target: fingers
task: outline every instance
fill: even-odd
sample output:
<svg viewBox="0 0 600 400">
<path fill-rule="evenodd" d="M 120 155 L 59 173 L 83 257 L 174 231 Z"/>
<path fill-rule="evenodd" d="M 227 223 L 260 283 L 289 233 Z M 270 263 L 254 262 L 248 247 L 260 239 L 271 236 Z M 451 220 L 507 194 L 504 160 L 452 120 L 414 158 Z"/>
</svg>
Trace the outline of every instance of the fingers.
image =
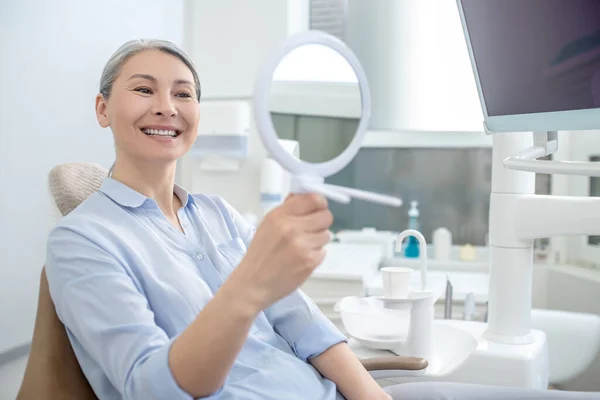
<svg viewBox="0 0 600 400">
<path fill-rule="evenodd" d="M 307 266 L 312 270 L 320 265 L 324 261 L 326 253 L 324 249 L 322 247 L 321 249 L 317 249 L 309 251 L 306 258 Z"/>
<path fill-rule="evenodd" d="M 332 213 L 329 209 L 324 209 L 302 217 L 298 219 L 299 228 L 306 232 L 320 232 L 326 230 L 330 228 L 334 220 Z"/>
<path fill-rule="evenodd" d="M 304 236 L 305 246 L 313 250 L 318 250 L 322 248 L 326 245 L 331 241 L 332 236 L 331 232 L 326 230 L 315 233 L 311 233 Z"/>
<path fill-rule="evenodd" d="M 301 216 L 313 213 L 317 211 L 327 209 L 328 203 L 326 199 L 320 195 L 311 193 L 309 194 L 296 194 L 288 197 L 284 205 L 290 212 L 293 215 Z"/>
</svg>

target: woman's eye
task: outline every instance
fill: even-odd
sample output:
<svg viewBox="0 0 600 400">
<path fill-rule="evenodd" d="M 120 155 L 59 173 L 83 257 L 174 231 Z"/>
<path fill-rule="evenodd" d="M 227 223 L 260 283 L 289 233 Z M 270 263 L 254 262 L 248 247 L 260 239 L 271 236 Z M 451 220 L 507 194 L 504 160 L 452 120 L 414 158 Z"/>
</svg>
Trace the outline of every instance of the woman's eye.
<svg viewBox="0 0 600 400">
<path fill-rule="evenodd" d="M 186 92 L 181 92 L 183 93 L 178 93 L 177 96 L 179 97 L 186 98 L 190 98 L 192 97 L 190 93 Z"/>
<path fill-rule="evenodd" d="M 140 87 L 133 90 L 145 94 L 150 94 L 152 93 L 150 89 L 146 87 Z"/>
</svg>

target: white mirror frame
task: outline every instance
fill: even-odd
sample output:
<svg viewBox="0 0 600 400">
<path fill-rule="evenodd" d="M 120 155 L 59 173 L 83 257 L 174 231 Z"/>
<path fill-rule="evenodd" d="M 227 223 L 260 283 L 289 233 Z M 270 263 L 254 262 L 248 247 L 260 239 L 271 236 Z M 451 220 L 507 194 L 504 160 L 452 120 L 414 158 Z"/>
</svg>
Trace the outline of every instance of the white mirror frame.
<svg viewBox="0 0 600 400">
<path fill-rule="evenodd" d="M 290 36 L 268 56 L 258 76 L 255 87 L 254 96 L 254 107 L 256 124 L 265 146 L 273 158 L 279 162 L 285 169 L 296 175 L 326 177 L 330 176 L 338 172 L 351 162 L 360 149 L 369 123 L 371 112 L 371 98 L 366 75 L 356 55 L 339 39 L 324 32 L 316 31 L 307 31 Z M 343 58 L 347 60 L 357 76 L 361 99 L 361 116 L 355 136 L 348 147 L 339 155 L 333 159 L 322 163 L 311 163 L 300 160 L 284 150 L 281 146 L 271 118 L 269 98 L 272 80 L 276 69 L 285 56 L 298 47 L 310 44 L 318 44 L 326 46 L 338 52 Z"/>
<path fill-rule="evenodd" d="M 273 159 L 292 174 L 291 191 L 296 193 L 311 192 L 319 193 L 341 203 L 348 203 L 353 196 L 364 200 L 398 207 L 403 204 L 400 198 L 377 194 L 356 189 L 337 186 L 323 183 L 325 178 L 338 172 L 349 164 L 356 155 L 360 149 L 368 126 L 371 114 L 371 98 L 367 78 L 360 62 L 354 53 L 339 39 L 329 34 L 319 31 L 307 31 L 290 36 L 267 56 L 265 63 L 257 78 L 254 94 L 254 113 L 258 131 L 267 150 Z M 305 162 L 295 157 L 283 148 L 272 121 L 270 109 L 270 91 L 273 77 L 276 69 L 284 57 L 293 50 L 301 46 L 314 44 L 326 46 L 336 51 L 349 62 L 357 77 L 361 98 L 361 117 L 354 137 L 349 146 L 339 155 L 333 159 L 322 163 L 311 163 Z"/>
</svg>

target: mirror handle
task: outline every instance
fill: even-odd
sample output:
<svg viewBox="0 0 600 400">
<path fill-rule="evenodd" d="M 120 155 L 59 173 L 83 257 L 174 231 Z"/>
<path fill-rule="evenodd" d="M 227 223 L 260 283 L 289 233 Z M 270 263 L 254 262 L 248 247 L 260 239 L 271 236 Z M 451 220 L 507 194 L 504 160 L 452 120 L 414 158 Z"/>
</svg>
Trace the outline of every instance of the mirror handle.
<svg viewBox="0 0 600 400">
<path fill-rule="evenodd" d="M 391 206 L 396 207 L 400 207 L 402 204 L 402 200 L 396 197 L 369 192 L 352 188 L 328 184 L 323 185 L 339 193 L 343 193 L 355 198 L 367 201 Z"/>
<path fill-rule="evenodd" d="M 345 204 L 349 203 L 352 197 L 371 202 L 396 207 L 402 206 L 402 200 L 396 197 L 360 190 L 352 188 L 329 184 L 325 184 L 323 177 L 305 176 L 292 176 L 291 187 L 291 192 L 296 193 L 318 193 L 334 201 Z"/>
<path fill-rule="evenodd" d="M 301 185 L 302 189 L 306 192 L 318 193 L 337 202 L 345 204 L 349 203 L 351 199 L 350 195 L 340 191 L 329 188 L 327 185 L 320 183 L 303 182 Z"/>
</svg>

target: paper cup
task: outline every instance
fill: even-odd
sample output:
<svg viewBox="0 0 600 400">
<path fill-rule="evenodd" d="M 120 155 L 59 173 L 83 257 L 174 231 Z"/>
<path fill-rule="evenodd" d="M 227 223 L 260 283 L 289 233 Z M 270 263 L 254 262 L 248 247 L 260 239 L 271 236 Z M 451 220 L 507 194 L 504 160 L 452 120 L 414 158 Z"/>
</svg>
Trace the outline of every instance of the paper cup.
<svg viewBox="0 0 600 400">
<path fill-rule="evenodd" d="M 403 267 L 385 267 L 381 269 L 383 284 L 383 297 L 391 299 L 401 299 L 408 298 L 410 278 L 413 271 L 412 269 Z"/>
</svg>

